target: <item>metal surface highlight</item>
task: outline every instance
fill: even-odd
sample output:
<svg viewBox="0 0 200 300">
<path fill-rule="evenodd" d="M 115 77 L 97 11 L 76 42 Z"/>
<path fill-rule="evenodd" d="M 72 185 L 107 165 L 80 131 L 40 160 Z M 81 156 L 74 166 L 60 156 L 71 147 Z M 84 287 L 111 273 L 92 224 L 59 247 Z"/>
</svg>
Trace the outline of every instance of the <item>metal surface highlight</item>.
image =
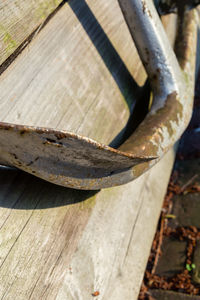
<svg viewBox="0 0 200 300">
<path fill-rule="evenodd" d="M 179 26 L 176 44 L 176 57 L 170 45 L 152 1 L 142 0 L 118 0 L 126 21 L 150 80 L 153 93 L 153 104 L 149 113 L 133 134 L 117 149 L 98 143 L 88 138 L 68 132 L 51 129 L 17 125 L 0 122 L 0 159 L 3 165 L 13 166 L 53 183 L 64 186 L 78 189 L 93 190 L 124 184 L 138 177 L 154 165 L 173 145 L 179 138 L 185 129 L 191 117 L 193 100 L 196 45 L 197 18 L 195 9 L 185 12 L 179 16 Z"/>
</svg>

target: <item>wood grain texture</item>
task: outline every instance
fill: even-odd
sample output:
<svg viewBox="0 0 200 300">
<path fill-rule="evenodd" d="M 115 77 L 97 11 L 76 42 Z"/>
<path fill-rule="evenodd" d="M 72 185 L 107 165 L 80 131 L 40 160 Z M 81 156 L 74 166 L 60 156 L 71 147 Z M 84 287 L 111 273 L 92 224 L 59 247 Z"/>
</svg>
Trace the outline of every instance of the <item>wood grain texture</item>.
<svg viewBox="0 0 200 300">
<path fill-rule="evenodd" d="M 46 19 L 58 6 L 63 0 L 30 0 L 26 1 L 22 0 L 18 0 L 12 1 L 8 0 L 0 1 L 0 65 L 25 41 L 34 30 L 43 23 Z"/>
<path fill-rule="evenodd" d="M 63 129 L 84 135 L 106 144 L 110 143 L 123 129 L 126 124 L 139 92 L 137 85 L 133 77 L 137 78 L 139 71 L 138 83 L 143 85 L 145 76 L 142 77 L 142 66 L 118 5 L 117 1 L 109 1 L 104 0 L 100 2 L 71 0 L 62 7 L 32 42 L 2 75 L 0 86 L 1 93 L 0 108 L 0 120 L 12 123 L 37 126 L 51 127 L 59 129 Z"/>
<path fill-rule="evenodd" d="M 174 158 L 174 154 L 172 150 L 164 159 L 151 170 L 135 181 L 124 186 L 103 190 L 96 193 L 71 190 L 53 185 L 18 171 L 0 170 L 0 218 L 1 222 L 0 229 L 0 299 L 13 300 L 41 299 L 78 300 L 93 299 L 91 294 L 97 289 L 100 293 L 98 299 L 127 300 L 137 299 L 137 296 L 145 267 L 163 199 Z"/>
<path fill-rule="evenodd" d="M 1 197 L 1 207 L 0 211 L 1 219 L 0 240 L 1 238 L 0 251 L 1 255 L 0 264 L 1 273 L 0 294 L 2 299 L 10 299 L 16 295 L 16 299 L 45 299 L 42 295 L 52 287 L 57 290 L 65 273 L 69 262 L 69 258 L 75 250 L 78 238 L 87 221 L 90 212 L 95 203 L 94 195 L 90 192 L 86 192 L 80 193 L 73 190 L 63 189 L 27 175 L 10 170 L 3 169 L 0 173 Z M 38 284 L 42 284 L 43 288 L 37 298 L 32 297 L 31 295 Z M 7 266 L 7 259 L 11 259 L 12 263 Z M 50 293 L 53 295 L 54 291 Z"/>
<path fill-rule="evenodd" d="M 67 270 L 63 284 L 55 300 L 94 299 L 90 294 L 94 291 L 100 291 L 98 299 L 105 300 L 122 300 L 120 299 L 135 300 L 138 298 L 139 289 L 141 284 L 155 230 L 157 223 L 174 159 L 174 152 L 172 149 L 160 163 L 145 174 L 133 182 L 121 187 L 103 190 L 96 196 L 96 205 L 86 226 L 83 234 L 77 246 L 77 249 L 70 261 L 70 270 Z"/>
</svg>

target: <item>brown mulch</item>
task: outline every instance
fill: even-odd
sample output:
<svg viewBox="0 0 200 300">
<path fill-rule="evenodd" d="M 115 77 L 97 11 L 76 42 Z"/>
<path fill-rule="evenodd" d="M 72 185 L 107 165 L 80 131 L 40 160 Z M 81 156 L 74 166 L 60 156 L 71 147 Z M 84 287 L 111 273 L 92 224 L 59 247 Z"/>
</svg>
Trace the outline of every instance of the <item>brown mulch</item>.
<svg viewBox="0 0 200 300">
<path fill-rule="evenodd" d="M 200 230 L 193 226 L 185 227 L 181 227 L 175 228 L 168 227 L 168 221 L 170 217 L 174 217 L 170 214 L 172 207 L 172 199 L 174 195 L 177 195 L 189 193 L 200 192 L 200 186 L 196 182 L 194 183 L 186 184 L 184 188 L 175 183 L 178 176 L 177 170 L 172 175 L 168 188 L 167 195 L 166 195 L 158 227 L 152 246 L 151 252 L 148 263 L 143 282 L 138 300 L 149 300 L 153 299 L 148 292 L 149 289 L 155 289 L 171 290 L 189 294 L 192 295 L 200 295 L 200 286 L 192 282 L 191 273 L 186 269 L 182 270 L 182 272 L 170 278 L 162 276 L 155 275 L 155 272 L 159 257 L 162 253 L 161 254 L 161 249 L 162 241 L 164 236 L 173 237 L 181 241 L 186 241 L 187 243 L 186 259 L 185 264 L 191 265 L 193 260 L 193 255 L 196 244 L 199 239 L 200 241 Z"/>
</svg>

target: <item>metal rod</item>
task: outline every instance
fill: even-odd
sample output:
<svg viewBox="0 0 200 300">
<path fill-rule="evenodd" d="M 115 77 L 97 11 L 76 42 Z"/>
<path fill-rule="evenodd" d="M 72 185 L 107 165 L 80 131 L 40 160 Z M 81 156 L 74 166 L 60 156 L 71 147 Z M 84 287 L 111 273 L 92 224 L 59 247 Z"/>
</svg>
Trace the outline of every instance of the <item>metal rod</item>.
<svg viewBox="0 0 200 300">
<path fill-rule="evenodd" d="M 120 6 L 127 24 L 140 56 L 149 78 L 154 96 L 154 101 L 152 109 L 152 112 L 160 106 L 162 106 L 162 102 L 166 100 L 167 95 L 176 91 L 178 94 L 183 84 L 183 77 L 176 57 L 169 41 L 154 5 L 151 0 L 118 0 Z"/>
</svg>

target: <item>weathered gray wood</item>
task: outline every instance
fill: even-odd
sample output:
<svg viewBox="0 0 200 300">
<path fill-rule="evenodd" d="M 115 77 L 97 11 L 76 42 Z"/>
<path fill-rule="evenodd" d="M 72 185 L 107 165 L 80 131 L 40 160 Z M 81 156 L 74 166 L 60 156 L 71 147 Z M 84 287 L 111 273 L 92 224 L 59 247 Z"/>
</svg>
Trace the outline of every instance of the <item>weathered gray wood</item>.
<svg viewBox="0 0 200 300">
<path fill-rule="evenodd" d="M 66 270 L 66 275 L 57 297 L 56 300 L 92 299 L 91 295 L 92 291 L 99 291 L 100 295 L 97 299 L 104 299 L 119 300 L 124 299 L 137 300 L 140 286 L 143 276 L 150 250 L 162 204 L 174 159 L 174 152 L 172 149 L 160 163 L 147 173 L 133 182 L 124 186 L 101 191 L 96 197 L 97 201 L 91 216 L 82 236 L 77 246 L 77 250 L 72 257 L 70 263 L 70 269 Z"/>
<path fill-rule="evenodd" d="M 43 288 L 35 299 L 44 299 L 42 295 L 50 282 L 56 290 L 62 281 L 62 276 L 64 275 L 70 255 L 75 249 L 78 238 L 87 221 L 89 213 L 95 204 L 92 200 L 92 194 L 88 192 L 80 193 L 78 198 L 77 192 L 72 190 L 63 189 L 23 174 L 19 174 L 15 171 L 1 170 L 1 231 L 0 235 L 1 239 L 1 245 L 0 249 L 1 257 L 1 275 L 0 292 L 1 298 L 9 299 L 15 295 L 17 299 L 28 299 L 37 284 L 37 281 L 41 278 L 46 280 L 40 283 Z M 12 262 L 8 267 L 6 262 L 9 256 Z M 72 205 L 79 201 L 79 203 Z"/>
<path fill-rule="evenodd" d="M 63 0 L 30 0 L 26 1 L 22 0 L 18 0 L 12 1 L 8 0 L 0 1 L 0 65 L 21 45 L 38 26 L 40 26 L 62 1 Z"/>
<path fill-rule="evenodd" d="M 56 186 L 16 171 L 6 170 L 0 170 L 0 255 L 0 299 L 10 300 L 15 299 L 21 300 L 34 299 L 68 299 L 94 299 L 91 295 L 93 291 L 98 290 L 101 295 L 97 298 L 107 300 L 136 299 L 155 229 L 174 158 L 174 154 L 172 150 L 164 159 L 150 171 L 135 181 L 124 186 L 103 190 L 97 193 L 72 190 Z"/>
<path fill-rule="evenodd" d="M 2 75 L 0 86 L 1 93 L 0 110 L 0 120 L 11 123 L 42 126 L 68 130 L 80 134 L 88 136 L 106 144 L 111 142 L 120 132 L 124 127 L 129 117 L 131 107 L 138 95 L 132 76 L 136 77 L 138 72 L 142 75 L 142 66 L 118 5 L 117 1 L 89 2 L 72 0 L 63 6 L 34 40 Z M 144 81 L 144 72 L 143 79 L 137 80 L 141 85 Z"/>
</svg>

